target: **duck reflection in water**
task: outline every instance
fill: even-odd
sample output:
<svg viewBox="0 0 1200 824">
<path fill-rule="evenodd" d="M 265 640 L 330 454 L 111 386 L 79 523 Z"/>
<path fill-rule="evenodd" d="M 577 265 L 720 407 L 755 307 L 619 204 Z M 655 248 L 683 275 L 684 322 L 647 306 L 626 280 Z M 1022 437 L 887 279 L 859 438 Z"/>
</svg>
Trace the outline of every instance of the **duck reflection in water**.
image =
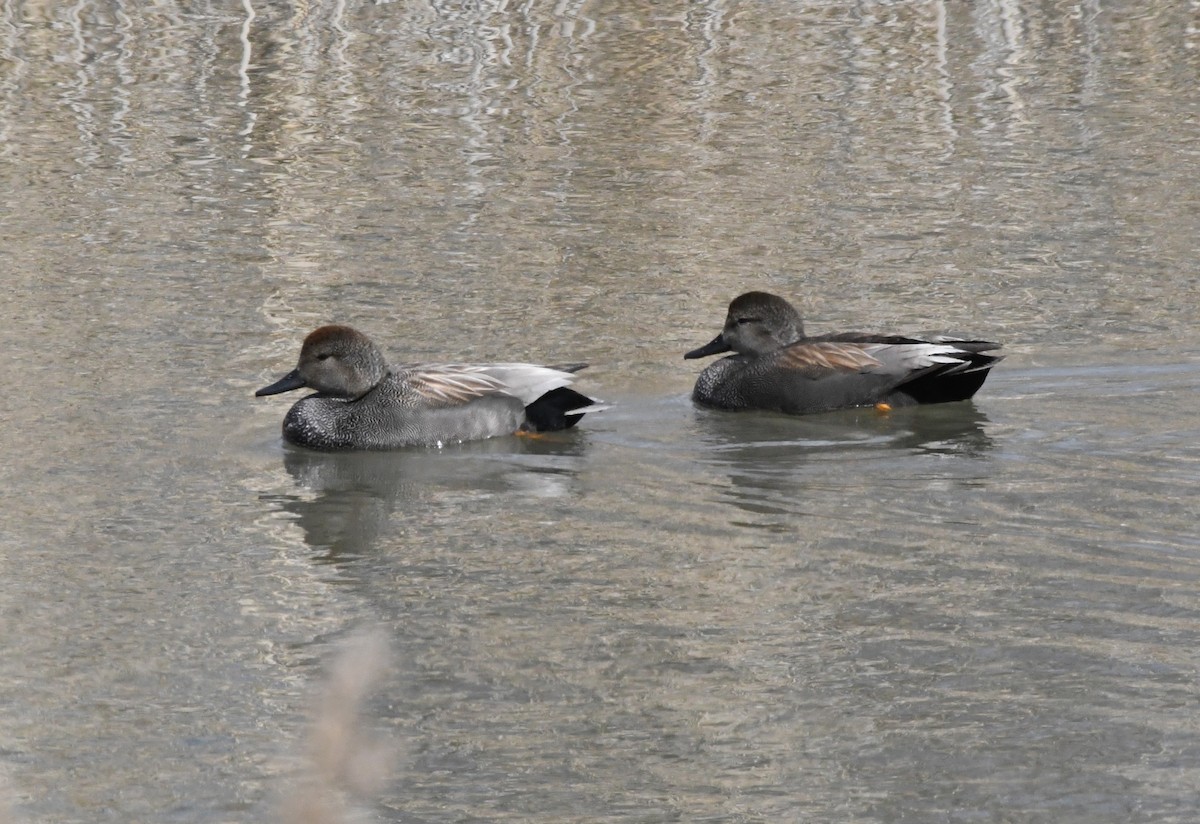
<svg viewBox="0 0 1200 824">
<path fill-rule="evenodd" d="M 367 554 L 392 531 L 397 529 L 395 512 L 420 513 L 420 517 L 437 519 L 445 510 L 472 500 L 511 496 L 523 498 L 554 498 L 573 494 L 578 470 L 586 451 L 586 441 L 577 436 L 560 433 L 538 438 L 504 438 L 470 442 L 436 450 L 366 451 L 326 452 L 284 446 L 284 466 L 302 492 L 294 495 L 273 495 L 268 500 L 279 509 L 294 515 L 308 545 L 326 554 L 326 560 L 335 561 Z"/>
<path fill-rule="evenodd" d="M 994 443 L 986 428 L 990 419 L 970 401 L 963 403 L 883 411 L 872 408 L 841 410 L 799 418 L 785 414 L 731 415 L 705 409 L 697 409 L 696 427 L 714 463 L 758 462 L 773 457 L 786 456 L 799 463 L 838 451 L 849 450 L 877 452 L 882 455 L 911 454 L 943 454 L 979 458 L 993 447 Z"/>
<path fill-rule="evenodd" d="M 718 499 L 757 514 L 794 515 L 805 512 L 808 491 L 840 487 L 852 491 L 876 487 L 892 478 L 910 477 L 912 484 L 933 477 L 949 482 L 973 483 L 990 474 L 990 462 L 984 460 L 995 444 L 987 431 L 989 420 L 971 401 L 928 407 L 915 407 L 882 413 L 872 408 L 844 410 L 799 418 L 782 414 L 734 415 L 699 408 L 694 426 L 706 450 L 706 461 L 728 480 L 717 487 Z"/>
</svg>

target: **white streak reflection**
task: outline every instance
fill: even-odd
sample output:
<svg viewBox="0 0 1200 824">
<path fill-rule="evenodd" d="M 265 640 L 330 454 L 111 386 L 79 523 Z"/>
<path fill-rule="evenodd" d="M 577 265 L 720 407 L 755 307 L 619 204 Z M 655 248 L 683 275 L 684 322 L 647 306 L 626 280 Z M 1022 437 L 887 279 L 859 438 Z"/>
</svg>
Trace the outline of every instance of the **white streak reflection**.
<svg viewBox="0 0 1200 824">
<path fill-rule="evenodd" d="M 1020 73 L 1026 62 L 1027 50 L 1024 20 L 1019 0 L 999 0 L 999 9 L 1006 54 L 1002 63 L 997 72 L 1004 79 L 999 86 L 1008 98 L 1016 124 L 1027 125 L 1028 121 L 1025 110 L 1025 101 L 1020 89 L 1023 82 Z"/>
<path fill-rule="evenodd" d="M 77 159 L 83 166 L 91 167 L 99 157 L 95 131 L 95 108 L 90 91 L 92 86 L 89 53 L 88 43 L 82 18 L 84 9 L 89 5 L 87 0 L 82 0 L 69 8 L 68 17 L 74 48 L 71 54 L 71 62 L 76 67 L 75 82 L 68 85 L 69 91 L 63 95 L 67 105 L 76 116 L 76 125 L 82 146 L 81 156 Z"/>
<path fill-rule="evenodd" d="M 18 91 L 21 87 L 29 64 L 18 52 L 19 33 L 15 20 L 15 12 L 11 5 L 6 3 L 0 6 L 0 60 L 9 65 L 9 71 L 0 74 L 0 92 L 4 93 L 0 101 L 0 157 L 12 155 L 13 151 L 13 138 L 10 132 L 11 125 L 14 121 L 14 103 L 18 98 Z"/>
<path fill-rule="evenodd" d="M 116 2 L 114 12 L 118 39 L 116 53 L 116 71 L 119 82 L 114 86 L 113 93 L 115 107 L 110 119 L 113 129 L 112 142 L 118 153 L 117 162 L 123 166 L 128 165 L 136 158 L 130 148 L 132 140 L 127 121 L 131 108 L 130 99 L 136 76 L 132 66 L 135 57 L 132 42 L 133 22 L 126 10 L 124 2 Z"/>
<path fill-rule="evenodd" d="M 937 74 L 937 90 L 936 97 L 942 109 L 942 122 L 949 139 L 947 155 L 952 151 L 958 136 L 953 110 L 953 97 L 954 83 L 949 68 L 949 53 L 950 45 L 947 30 L 947 13 L 945 0 L 934 0 L 936 35 L 936 51 L 935 66 Z"/>
<path fill-rule="evenodd" d="M 250 0 L 242 0 L 242 6 L 246 14 L 240 29 L 239 37 L 242 47 L 242 52 L 238 68 L 240 86 L 237 106 L 246 109 L 246 120 L 243 129 L 238 132 L 239 136 L 246 138 L 242 147 L 243 156 L 248 155 L 253 144 L 249 138 L 253 132 L 257 115 L 249 106 L 251 87 L 249 72 L 252 56 L 252 45 L 250 39 L 251 26 L 256 18 L 256 14 Z"/>
<path fill-rule="evenodd" d="M 699 136 L 700 143 L 707 143 L 719 133 L 722 116 L 714 107 L 720 76 L 718 56 L 722 49 L 721 33 L 725 16 L 724 0 L 715 0 L 702 6 L 700 12 L 688 15 L 687 30 L 699 32 L 703 46 L 696 55 L 697 77 L 694 82 L 697 89 L 697 110 L 700 120 Z"/>
</svg>

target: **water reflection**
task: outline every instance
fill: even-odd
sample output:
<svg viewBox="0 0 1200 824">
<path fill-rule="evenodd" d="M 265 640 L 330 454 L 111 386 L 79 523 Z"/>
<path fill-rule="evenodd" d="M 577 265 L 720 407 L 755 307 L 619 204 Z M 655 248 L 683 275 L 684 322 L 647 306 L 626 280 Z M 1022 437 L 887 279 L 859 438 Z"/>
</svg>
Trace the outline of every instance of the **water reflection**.
<svg viewBox="0 0 1200 824">
<path fill-rule="evenodd" d="M 706 445 L 705 460 L 724 474 L 724 482 L 718 486 L 717 498 L 743 511 L 762 516 L 804 515 L 825 510 L 825 503 L 813 503 L 823 497 L 853 499 L 873 484 L 886 477 L 901 476 L 900 483 L 925 485 L 963 474 L 960 468 L 911 461 L 914 456 L 958 457 L 973 461 L 987 454 L 995 445 L 987 430 L 988 418 L 971 401 L 897 410 L 884 414 L 871 409 L 849 410 L 815 416 L 793 417 L 783 415 L 722 413 L 704 410 L 695 425 Z M 788 532 L 796 528 L 790 518 L 782 521 L 760 521 L 753 525 Z M 986 466 L 976 465 L 965 473 L 975 480 L 987 471 Z M 904 480 L 906 474 L 923 476 Z"/>
<path fill-rule="evenodd" d="M 29 821 L 261 821 L 279 768 L 269 758 L 297 729 L 301 673 L 348 621 L 383 616 L 393 628 L 407 680 L 388 700 L 396 718 L 415 719 L 415 749 L 380 820 L 562 822 L 583 810 L 603 821 L 1193 821 L 1199 739 L 1178 710 L 1196 703 L 1200 547 L 1195 536 L 1200 281 L 1196 281 L 1198 3 L 1001 0 L 837 3 L 342 2 L 0 2 L 0 136 L 8 345 L 23 384 L 1 402 L 9 498 L 0 527 L 0 704 L 0 767 L 12 771 Z M 253 386 L 233 385 L 288 358 L 302 332 L 335 318 L 375 329 L 407 357 L 590 359 L 589 387 L 643 394 L 562 443 L 498 441 L 436 451 L 336 456 L 263 447 L 283 410 L 243 412 Z M 694 411 L 678 354 L 713 334 L 704 311 L 753 286 L 798 296 L 817 329 L 960 327 L 1009 342 L 1013 356 L 973 405 L 793 418 Z"/>
<path fill-rule="evenodd" d="M 548 499 L 571 496 L 585 449 L 585 435 L 575 431 L 533 438 L 527 437 L 496 438 L 437 449 L 415 449 L 375 452 L 322 452 L 285 446 L 284 466 L 304 495 L 271 495 L 264 498 L 280 510 L 292 514 L 304 534 L 306 545 L 324 551 L 324 561 L 343 560 L 369 553 L 388 529 L 395 512 L 425 508 L 427 517 L 437 509 L 469 499 L 510 497 Z"/>
<path fill-rule="evenodd" d="M 898 409 L 886 413 L 871 409 L 854 409 L 809 416 L 794 416 L 766 413 L 732 413 L 701 409 L 697 417 L 697 428 L 708 444 L 710 460 L 719 465 L 761 464 L 765 457 L 795 463 L 828 451 L 866 448 L 902 450 L 917 453 L 955 454 L 978 457 L 993 447 L 993 442 L 985 429 L 989 418 L 972 401 Z"/>
</svg>

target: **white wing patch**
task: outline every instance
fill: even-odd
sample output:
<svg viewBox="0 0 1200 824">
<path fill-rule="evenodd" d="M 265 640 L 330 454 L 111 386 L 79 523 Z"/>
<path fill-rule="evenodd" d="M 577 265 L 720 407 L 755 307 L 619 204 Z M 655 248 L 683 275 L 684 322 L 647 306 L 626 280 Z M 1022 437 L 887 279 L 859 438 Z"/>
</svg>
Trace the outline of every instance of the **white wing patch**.
<svg viewBox="0 0 1200 824">
<path fill-rule="evenodd" d="M 573 373 L 558 370 L 543 366 L 524 363 L 500 363 L 475 366 L 504 385 L 504 391 L 521 399 L 527 405 L 553 389 L 571 385 L 576 377 Z"/>
</svg>

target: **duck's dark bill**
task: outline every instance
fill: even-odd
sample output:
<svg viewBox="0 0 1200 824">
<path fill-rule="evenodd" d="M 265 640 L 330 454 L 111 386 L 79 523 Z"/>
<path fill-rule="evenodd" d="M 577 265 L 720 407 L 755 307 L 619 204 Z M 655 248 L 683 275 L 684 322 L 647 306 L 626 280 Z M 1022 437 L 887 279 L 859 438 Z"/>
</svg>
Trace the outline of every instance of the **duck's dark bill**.
<svg viewBox="0 0 1200 824">
<path fill-rule="evenodd" d="M 725 352 L 731 351 L 731 347 L 726 343 L 722 335 L 718 335 L 713 341 L 701 347 L 686 353 L 683 359 L 695 359 Z"/>
<path fill-rule="evenodd" d="M 255 396 L 264 396 L 282 393 L 304 387 L 306 384 L 305 380 L 300 376 L 298 369 L 292 371 L 276 382 L 255 392 Z"/>
</svg>

